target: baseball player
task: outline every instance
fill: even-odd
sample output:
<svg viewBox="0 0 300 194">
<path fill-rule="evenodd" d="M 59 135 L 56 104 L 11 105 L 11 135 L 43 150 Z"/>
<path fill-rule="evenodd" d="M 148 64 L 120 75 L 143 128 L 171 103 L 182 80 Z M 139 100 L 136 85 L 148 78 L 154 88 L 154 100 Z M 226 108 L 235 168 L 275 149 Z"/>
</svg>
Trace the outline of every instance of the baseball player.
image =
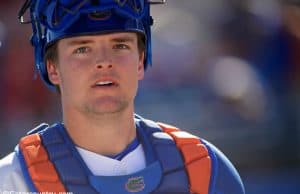
<svg viewBox="0 0 300 194">
<path fill-rule="evenodd" d="M 145 70 L 151 63 L 151 35 L 150 28 L 153 22 L 150 12 L 150 5 L 164 3 L 163 0 L 57 0 L 26 0 L 19 13 L 20 23 L 31 23 L 33 32 L 31 42 L 34 48 L 36 65 L 41 77 L 47 86 L 60 94 L 62 110 L 62 121 L 51 125 L 43 123 L 36 127 L 21 139 L 13 152 L 0 161 L 0 191 L 48 193 L 101 194 L 201 194 L 244 194 L 243 184 L 238 173 L 232 164 L 218 149 L 208 142 L 173 126 L 149 120 L 134 113 L 134 100 L 137 92 L 139 80 L 143 79 Z M 23 14 L 29 12 L 30 20 L 26 21 Z"/>
</svg>

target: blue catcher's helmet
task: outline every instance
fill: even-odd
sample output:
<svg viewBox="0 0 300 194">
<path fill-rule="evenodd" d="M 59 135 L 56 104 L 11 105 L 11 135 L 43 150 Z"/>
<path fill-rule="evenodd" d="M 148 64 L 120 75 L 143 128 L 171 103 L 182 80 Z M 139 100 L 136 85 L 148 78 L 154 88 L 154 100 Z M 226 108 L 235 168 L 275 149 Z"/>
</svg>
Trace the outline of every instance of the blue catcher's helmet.
<svg viewBox="0 0 300 194">
<path fill-rule="evenodd" d="M 43 80 L 50 88 L 54 87 L 49 79 L 45 62 L 45 52 L 47 48 L 58 40 L 63 38 L 81 35 L 92 34 L 127 31 L 142 33 L 145 39 L 145 58 L 144 65 L 146 70 L 148 65 L 151 65 L 151 34 L 150 27 L 153 23 L 152 17 L 150 15 L 150 4 L 160 4 L 165 2 L 165 0 L 26 0 L 26 1 L 19 12 L 18 16 L 21 23 L 31 23 L 33 32 L 31 39 L 31 42 L 35 50 L 35 64 Z M 25 21 L 25 14 L 29 8 L 29 21 Z"/>
</svg>

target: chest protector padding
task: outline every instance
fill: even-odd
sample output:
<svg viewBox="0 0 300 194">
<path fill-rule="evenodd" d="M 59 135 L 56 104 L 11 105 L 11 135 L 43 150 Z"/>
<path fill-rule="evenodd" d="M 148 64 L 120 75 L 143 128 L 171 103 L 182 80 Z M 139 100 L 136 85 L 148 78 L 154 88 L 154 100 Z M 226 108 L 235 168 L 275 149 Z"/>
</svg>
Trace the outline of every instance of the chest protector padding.
<svg viewBox="0 0 300 194">
<path fill-rule="evenodd" d="M 56 125 L 27 136 L 20 140 L 19 147 L 22 156 L 24 160 L 22 160 L 26 168 L 25 173 L 29 175 L 31 183 L 38 192 L 51 192 L 55 193 L 71 191 L 77 194 L 96 194 L 98 193 L 90 184 L 87 176 L 85 170 L 80 163 L 80 159 L 75 157 L 73 153 L 75 148 L 70 142 L 65 139 L 66 134 L 62 134 L 60 129 L 61 125 Z M 145 129 L 150 143 L 149 146 L 153 148 L 154 152 L 162 167 L 163 175 L 162 181 L 157 189 L 152 192 L 156 194 L 179 193 L 204 194 L 208 194 L 211 174 L 211 160 L 206 147 L 201 142 L 199 138 L 186 132 L 181 131 L 177 128 L 166 124 L 159 123 L 155 131 L 161 133 L 165 133 L 172 137 L 176 145 L 158 138 L 154 138 L 154 133 L 149 130 Z"/>
</svg>

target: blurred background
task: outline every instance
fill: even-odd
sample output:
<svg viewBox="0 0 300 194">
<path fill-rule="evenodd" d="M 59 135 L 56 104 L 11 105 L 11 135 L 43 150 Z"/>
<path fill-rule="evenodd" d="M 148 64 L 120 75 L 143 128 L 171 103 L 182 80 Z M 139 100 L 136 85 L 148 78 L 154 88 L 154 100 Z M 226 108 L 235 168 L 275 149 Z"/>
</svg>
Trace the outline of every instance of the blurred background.
<svg viewBox="0 0 300 194">
<path fill-rule="evenodd" d="M 300 194 L 300 39 L 300 0 L 168 0 L 165 6 L 153 6 L 152 12 L 156 22 L 153 28 L 153 66 L 147 70 L 146 77 L 140 84 L 140 88 L 136 101 L 136 112 L 147 118 L 172 124 L 198 135 L 210 141 L 218 147 L 228 156 L 238 169 L 244 182 L 247 194 Z M 59 96 L 45 87 L 34 69 L 33 49 L 30 45 L 31 25 L 19 25 L 17 18 L 18 11 L 24 1 L 0 0 L 0 7 L 0 136 L 0 157 L 3 157 L 13 150 L 19 139 L 30 129 L 42 122 L 52 123 L 61 119 Z"/>
</svg>

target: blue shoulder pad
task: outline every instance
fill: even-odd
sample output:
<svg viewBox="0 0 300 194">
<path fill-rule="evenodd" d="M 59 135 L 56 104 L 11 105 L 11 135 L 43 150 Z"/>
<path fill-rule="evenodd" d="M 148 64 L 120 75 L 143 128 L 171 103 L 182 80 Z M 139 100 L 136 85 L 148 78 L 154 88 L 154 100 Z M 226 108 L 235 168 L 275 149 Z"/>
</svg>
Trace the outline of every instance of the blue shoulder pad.
<svg viewBox="0 0 300 194">
<path fill-rule="evenodd" d="M 218 193 L 227 194 L 245 194 L 245 190 L 241 179 L 236 169 L 226 156 L 217 148 L 212 144 L 208 142 L 205 140 L 201 139 L 208 149 L 209 149 L 210 155 L 214 155 L 215 160 L 214 162 L 215 170 L 213 170 L 213 174 L 214 179 L 213 184 L 211 184 L 210 194 L 220 194 Z"/>
</svg>

